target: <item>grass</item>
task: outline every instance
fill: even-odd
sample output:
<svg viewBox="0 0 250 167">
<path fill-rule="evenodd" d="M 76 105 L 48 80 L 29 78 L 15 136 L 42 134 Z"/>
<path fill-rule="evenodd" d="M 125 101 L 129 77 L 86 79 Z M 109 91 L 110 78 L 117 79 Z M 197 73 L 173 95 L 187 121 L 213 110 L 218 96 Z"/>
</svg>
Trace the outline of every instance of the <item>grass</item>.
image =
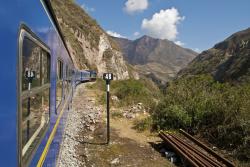
<svg viewBox="0 0 250 167">
<path fill-rule="evenodd" d="M 134 105 L 139 103 L 143 103 L 147 109 L 155 105 L 155 104 L 162 96 L 162 95 L 158 87 L 154 85 L 154 83 L 146 79 L 137 80 L 131 79 L 127 79 L 129 80 L 123 80 L 111 81 L 111 83 L 110 87 L 111 91 L 110 95 L 113 96 L 117 96 L 119 100 L 120 101 L 112 101 L 111 99 L 111 105 L 115 106 L 116 107 L 121 107 Z M 97 79 L 97 81 L 89 87 L 89 88 L 98 90 L 101 95 L 102 96 L 99 96 L 98 100 L 101 104 L 105 104 L 106 100 L 106 86 L 105 81 L 101 80 L 102 79 Z"/>
<path fill-rule="evenodd" d="M 115 119 L 118 118 L 122 118 L 123 116 L 122 112 L 117 111 L 113 111 L 112 113 L 111 111 L 111 117 Z"/>
<path fill-rule="evenodd" d="M 146 108 L 150 108 L 152 105 L 156 103 L 157 99 L 159 99 L 161 95 L 160 91 L 153 83 L 146 79 L 137 80 L 131 79 L 127 80 L 121 81 L 114 81 L 113 84 L 113 91 L 112 93 L 116 96 L 117 96 L 120 101 L 119 104 L 121 106 L 125 106 L 134 105 L 139 103 L 143 103 L 144 104 Z"/>
<path fill-rule="evenodd" d="M 146 118 L 135 120 L 133 124 L 134 124 L 133 129 L 137 130 L 138 132 L 142 132 L 146 130 L 151 130 L 152 126 L 152 124 L 153 122 L 151 117 L 148 117 Z"/>
</svg>

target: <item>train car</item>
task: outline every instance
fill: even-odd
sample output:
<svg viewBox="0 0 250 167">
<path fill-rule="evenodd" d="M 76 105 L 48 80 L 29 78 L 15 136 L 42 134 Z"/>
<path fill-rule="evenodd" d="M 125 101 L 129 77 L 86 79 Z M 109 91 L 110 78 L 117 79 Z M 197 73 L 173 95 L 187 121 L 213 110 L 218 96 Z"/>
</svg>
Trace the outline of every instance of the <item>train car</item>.
<svg viewBox="0 0 250 167">
<path fill-rule="evenodd" d="M 89 73 L 90 71 L 90 81 L 95 81 L 97 76 L 97 75 L 96 71 L 92 70 L 88 70 Z"/>
<path fill-rule="evenodd" d="M 96 79 L 97 74 L 96 71 L 90 70 L 78 70 L 76 74 L 76 82 L 78 83 L 82 83 L 91 81 L 95 81 Z"/>
<path fill-rule="evenodd" d="M 72 97 L 76 81 L 76 74 L 78 72 L 73 63 L 67 48 L 57 21 L 54 14 L 49 0 L 14 0 L 2 2 L 0 6 L 0 15 L 1 23 L 0 27 L 1 51 L 1 66 L 0 75 L 1 79 L 0 108 L 0 167 L 51 166 L 56 166 L 65 121 L 72 101 Z"/>
<path fill-rule="evenodd" d="M 90 72 L 85 70 L 78 70 L 76 76 L 76 81 L 79 83 L 87 82 L 90 81 Z"/>
<path fill-rule="evenodd" d="M 81 80 L 80 78 L 81 82 L 86 82 L 90 81 L 90 72 L 83 70 L 81 72 L 80 70 L 81 76 Z"/>
</svg>

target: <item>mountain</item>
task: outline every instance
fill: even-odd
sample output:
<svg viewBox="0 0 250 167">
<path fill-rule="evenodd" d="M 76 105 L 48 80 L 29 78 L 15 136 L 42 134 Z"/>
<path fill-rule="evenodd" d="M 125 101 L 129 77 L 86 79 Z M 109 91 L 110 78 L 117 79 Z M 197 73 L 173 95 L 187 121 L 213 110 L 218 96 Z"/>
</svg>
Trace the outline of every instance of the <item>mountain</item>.
<svg viewBox="0 0 250 167">
<path fill-rule="evenodd" d="M 190 75 L 204 74 L 211 73 L 215 79 L 221 82 L 230 81 L 250 81 L 250 28 L 239 32 L 232 35 L 224 41 L 217 44 L 212 48 L 199 54 L 188 66 L 179 72 L 178 76 L 180 77 Z"/>
<path fill-rule="evenodd" d="M 51 0 L 52 6 L 61 30 L 62 30 L 65 39 L 71 56 L 75 65 L 79 69 L 92 69 L 97 70 L 99 77 L 105 72 L 110 72 L 114 73 L 115 79 L 127 79 L 136 73 L 129 68 L 128 69 L 127 63 L 124 59 L 121 52 L 115 43 L 98 24 L 95 20 L 90 17 L 85 11 L 72 0 Z"/>
<path fill-rule="evenodd" d="M 122 38 L 118 38 L 112 37 L 118 44 L 122 51 L 125 59 L 131 64 L 138 70 L 140 74 L 146 75 L 156 80 L 159 80 L 165 82 L 172 78 L 176 75 L 178 71 L 187 65 L 197 54 L 193 50 L 183 48 L 170 41 L 166 40 L 157 39 L 147 36 L 142 36 L 141 38 L 134 40 L 134 41 Z"/>
</svg>

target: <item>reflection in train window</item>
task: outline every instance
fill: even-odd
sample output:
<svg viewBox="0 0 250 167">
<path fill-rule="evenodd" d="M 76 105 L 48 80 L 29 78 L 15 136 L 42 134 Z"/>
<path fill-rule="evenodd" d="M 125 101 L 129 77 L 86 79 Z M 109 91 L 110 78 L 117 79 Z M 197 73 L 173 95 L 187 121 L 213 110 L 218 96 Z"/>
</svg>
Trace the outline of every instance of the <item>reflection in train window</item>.
<svg viewBox="0 0 250 167">
<path fill-rule="evenodd" d="M 65 69 L 65 73 L 64 77 L 65 75 L 64 82 L 64 98 L 66 98 L 68 94 L 68 68 L 67 64 Z"/>
<path fill-rule="evenodd" d="M 43 133 L 46 129 L 46 126 L 49 122 L 49 88 L 39 93 L 31 96 L 25 99 L 23 99 L 22 104 L 22 133 L 22 144 L 23 148 L 22 150 L 22 154 L 24 161 L 27 161 L 29 157 L 34 149 L 39 143 L 40 140 Z"/>
<path fill-rule="evenodd" d="M 20 93 L 21 97 L 20 102 L 21 102 L 19 111 L 20 111 L 20 142 L 22 162 L 26 164 L 34 151 L 37 147 L 45 132 L 49 123 L 50 113 L 49 115 L 50 109 L 50 56 L 48 48 L 37 39 L 24 30 L 23 39 L 21 37 L 21 54 L 20 56 L 21 60 L 20 64 L 21 74 L 20 82 L 22 89 Z M 22 37 L 22 34 L 19 36 Z"/>
<path fill-rule="evenodd" d="M 56 95 L 56 103 L 57 109 L 60 104 L 62 99 L 63 89 L 63 81 L 62 83 L 63 75 L 63 65 L 62 61 L 58 60 L 57 63 L 57 80 Z"/>
<path fill-rule="evenodd" d="M 22 89 L 23 91 L 28 89 L 28 85 L 29 83 L 26 77 L 25 78 L 26 71 L 33 71 L 35 75 L 35 77 L 32 81 L 32 87 L 36 87 L 41 85 L 40 74 L 40 55 L 42 52 L 41 48 L 29 39 L 30 38 L 24 37 L 23 41 L 23 45 L 22 52 L 23 50 L 22 57 L 22 62 L 23 66 L 22 71 L 23 71 L 22 80 L 23 80 L 22 85 Z"/>
<path fill-rule="evenodd" d="M 42 80 L 43 78 L 42 83 L 49 83 L 50 81 L 50 58 L 49 54 L 43 51 L 42 54 L 42 69 L 43 75 Z"/>
<path fill-rule="evenodd" d="M 75 76 L 75 71 L 73 70 L 71 70 L 71 74 L 70 79 L 71 85 L 73 81 L 73 77 Z"/>
</svg>

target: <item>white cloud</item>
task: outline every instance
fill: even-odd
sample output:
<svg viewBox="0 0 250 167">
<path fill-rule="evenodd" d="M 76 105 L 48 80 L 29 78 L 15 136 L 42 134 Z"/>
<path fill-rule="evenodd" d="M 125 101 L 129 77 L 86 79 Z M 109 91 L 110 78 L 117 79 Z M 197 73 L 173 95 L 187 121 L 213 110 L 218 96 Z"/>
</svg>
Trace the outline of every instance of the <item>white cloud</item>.
<svg viewBox="0 0 250 167">
<path fill-rule="evenodd" d="M 136 37 L 140 35 L 140 32 L 135 32 L 132 34 Z"/>
<path fill-rule="evenodd" d="M 186 44 L 180 41 L 176 41 L 174 42 L 176 45 L 183 46 Z"/>
<path fill-rule="evenodd" d="M 194 48 L 193 50 L 198 53 L 201 53 L 201 50 L 198 48 Z"/>
<path fill-rule="evenodd" d="M 147 34 L 153 37 L 161 39 L 167 39 L 173 41 L 175 41 L 178 34 L 177 27 L 178 24 L 186 18 L 181 16 L 180 15 L 177 9 L 173 7 L 170 9 L 162 10 L 161 9 L 159 13 L 155 13 L 150 20 L 146 19 L 143 19 L 142 23 L 141 28 L 146 31 Z"/>
<path fill-rule="evenodd" d="M 88 12 L 95 12 L 95 8 L 86 6 L 87 5 L 83 4 L 82 3 L 81 8 Z"/>
<path fill-rule="evenodd" d="M 120 34 L 116 32 L 108 30 L 107 33 L 111 36 L 119 38 L 125 38 L 127 37 L 123 36 Z"/>
<path fill-rule="evenodd" d="M 124 9 L 127 13 L 132 14 L 136 12 L 140 12 L 145 10 L 147 9 L 149 4 L 148 1 L 149 0 L 127 0 L 127 3 L 126 1 Z"/>
</svg>

